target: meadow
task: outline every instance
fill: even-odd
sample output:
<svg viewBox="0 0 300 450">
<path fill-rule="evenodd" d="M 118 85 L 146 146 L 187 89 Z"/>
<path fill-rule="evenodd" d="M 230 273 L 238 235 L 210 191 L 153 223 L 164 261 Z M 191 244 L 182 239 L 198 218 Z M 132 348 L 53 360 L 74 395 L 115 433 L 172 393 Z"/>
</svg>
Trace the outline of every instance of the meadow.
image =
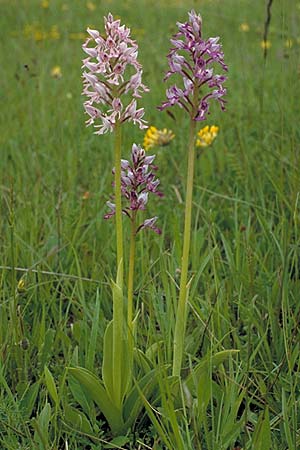
<svg viewBox="0 0 300 450">
<path fill-rule="evenodd" d="M 266 41 L 267 0 L 160 0 L 106 0 L 0 0 L 1 60 L 1 108 L 0 319 L 0 450 L 91 450 L 111 448 L 139 450 L 296 450 L 300 448 L 300 189 L 299 107 L 300 79 L 300 2 L 296 0 L 275 0 L 271 5 Z M 82 92 L 82 47 L 88 27 L 103 31 L 103 16 L 110 12 L 129 27 L 139 46 L 139 60 L 143 66 L 143 81 L 150 89 L 140 101 L 149 125 L 172 130 L 175 136 L 167 146 L 151 148 L 146 154 L 154 155 L 164 196 L 149 201 L 149 217 L 158 216 L 159 235 L 147 229 L 137 235 L 133 298 L 136 321 L 136 347 L 131 396 L 122 410 L 125 425 L 114 427 L 101 408 L 101 400 L 96 391 L 103 372 L 104 335 L 113 313 L 111 281 L 116 279 L 115 221 L 104 220 L 112 189 L 114 135 L 97 136 L 85 123 Z M 156 108 L 165 100 L 167 56 L 177 21 L 184 22 L 193 7 L 202 16 L 204 37 L 220 36 L 228 69 L 226 112 L 213 104 L 207 121 L 197 123 L 197 131 L 206 124 L 220 127 L 212 146 L 196 151 L 189 275 L 191 279 L 181 377 L 172 377 L 173 344 L 181 264 L 186 183 L 188 119 L 182 110 L 176 111 L 176 120 Z M 129 159 L 133 142 L 143 144 L 145 131 L 127 122 L 123 128 L 122 158 Z M 125 268 L 127 274 L 130 228 L 123 218 Z M 77 366 L 90 372 L 75 372 Z M 87 376 L 81 384 L 79 373 Z"/>
</svg>

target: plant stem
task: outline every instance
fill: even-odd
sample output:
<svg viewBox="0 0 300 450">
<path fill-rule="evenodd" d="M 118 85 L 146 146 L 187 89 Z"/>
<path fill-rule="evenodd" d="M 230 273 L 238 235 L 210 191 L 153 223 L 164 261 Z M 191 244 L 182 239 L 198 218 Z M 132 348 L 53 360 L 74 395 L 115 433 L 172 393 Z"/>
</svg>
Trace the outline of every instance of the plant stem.
<svg viewBox="0 0 300 450">
<path fill-rule="evenodd" d="M 133 340 L 133 293 L 134 271 L 135 255 L 136 233 L 136 211 L 133 211 L 131 221 L 130 247 L 129 261 L 128 280 L 128 290 L 127 317 L 128 333 L 128 337 L 129 347 L 132 348 Z"/>
<path fill-rule="evenodd" d="M 174 338 L 173 369 L 173 376 L 179 376 L 181 369 L 184 345 L 184 341 L 186 321 L 186 308 L 188 291 L 187 289 L 189 254 L 190 245 L 191 225 L 192 204 L 193 186 L 194 170 L 195 150 L 195 135 L 196 121 L 191 117 L 190 125 L 188 151 L 188 159 L 187 182 L 186 192 L 185 215 L 184 235 L 183 248 L 181 267 L 181 273 L 179 297 L 176 318 Z"/>
<path fill-rule="evenodd" d="M 119 273 L 121 284 L 121 290 L 123 287 L 123 241 L 122 218 L 122 214 L 121 191 L 121 124 L 118 122 L 116 122 L 115 129 L 115 187 L 115 204 L 116 210 L 115 214 L 116 222 L 116 234 L 117 256 L 117 270 L 120 271 Z"/>
<path fill-rule="evenodd" d="M 115 125 L 115 146 L 114 150 L 115 154 L 115 204 L 116 236 L 117 258 L 117 270 L 116 283 L 113 288 L 113 378 L 114 392 L 116 405 L 120 408 L 122 401 L 122 363 L 124 360 L 123 350 L 124 352 L 123 339 L 124 321 L 123 298 L 123 269 L 124 265 L 123 258 L 123 240 L 122 217 L 121 184 L 121 124 L 117 121 Z"/>
</svg>

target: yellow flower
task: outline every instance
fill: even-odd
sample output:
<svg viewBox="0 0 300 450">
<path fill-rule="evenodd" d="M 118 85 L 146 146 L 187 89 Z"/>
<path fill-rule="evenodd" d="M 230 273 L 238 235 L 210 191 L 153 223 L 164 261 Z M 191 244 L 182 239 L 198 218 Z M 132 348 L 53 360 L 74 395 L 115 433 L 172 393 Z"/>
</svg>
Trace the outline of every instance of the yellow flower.
<svg viewBox="0 0 300 450">
<path fill-rule="evenodd" d="M 24 278 L 20 278 L 20 279 L 17 285 L 17 291 L 18 293 L 22 293 L 26 291 L 26 287 Z"/>
<path fill-rule="evenodd" d="M 165 128 L 161 130 L 159 130 L 154 126 L 150 126 L 147 130 L 144 137 L 143 146 L 145 150 L 148 150 L 153 147 L 158 146 L 165 146 L 167 145 L 174 139 L 175 135 L 172 131 Z"/>
<path fill-rule="evenodd" d="M 49 36 L 51 39 L 55 39 L 56 40 L 60 38 L 60 34 L 58 30 L 58 28 L 55 24 L 54 26 L 52 26 L 50 31 Z"/>
<path fill-rule="evenodd" d="M 91 11 L 95 11 L 96 7 L 96 6 L 93 2 L 89 1 L 88 1 L 86 5 L 87 6 L 87 10 L 88 9 Z"/>
<path fill-rule="evenodd" d="M 54 78 L 58 79 L 62 77 L 61 67 L 59 66 L 54 66 L 51 71 L 51 76 Z"/>
<path fill-rule="evenodd" d="M 241 23 L 239 27 L 239 30 L 243 32 L 248 32 L 250 29 L 249 25 L 246 23 Z"/>
<path fill-rule="evenodd" d="M 260 44 L 262 49 L 269 49 L 271 46 L 271 42 L 268 40 L 265 41 L 264 39 Z"/>
<path fill-rule="evenodd" d="M 285 47 L 287 48 L 291 48 L 293 45 L 293 40 L 291 39 L 287 39 L 285 42 Z"/>
<path fill-rule="evenodd" d="M 40 5 L 41 5 L 42 8 L 47 9 L 49 8 L 49 1 L 47 0 L 42 0 Z"/>
<path fill-rule="evenodd" d="M 219 128 L 218 126 L 212 125 L 210 128 L 208 125 L 203 128 L 197 133 L 198 138 L 196 140 L 196 146 L 199 147 L 206 147 L 212 144 L 218 134 Z"/>
<path fill-rule="evenodd" d="M 47 37 L 47 33 L 43 31 L 41 31 L 37 29 L 37 30 L 34 31 L 33 36 L 35 40 L 36 41 L 38 42 L 46 39 Z"/>
</svg>

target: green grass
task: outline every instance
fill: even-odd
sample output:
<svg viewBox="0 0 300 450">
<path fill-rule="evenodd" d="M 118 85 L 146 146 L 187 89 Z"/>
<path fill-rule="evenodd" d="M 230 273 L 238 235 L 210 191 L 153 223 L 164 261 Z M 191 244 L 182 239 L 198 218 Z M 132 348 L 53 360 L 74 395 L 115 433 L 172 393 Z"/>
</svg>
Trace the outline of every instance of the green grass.
<svg viewBox="0 0 300 450">
<path fill-rule="evenodd" d="M 135 303 L 139 314 L 137 335 L 139 348 L 147 353 L 149 364 L 159 368 L 158 395 L 150 398 L 125 441 L 116 441 L 115 448 L 139 449 L 232 450 L 235 445 L 245 449 L 295 450 L 300 447 L 299 363 L 300 275 L 299 149 L 300 3 L 292 0 L 278 0 L 273 3 L 269 37 L 272 44 L 265 63 L 261 46 L 267 3 L 260 0 L 161 1 L 159 6 L 148 0 L 93 2 L 97 9 L 90 11 L 83 0 L 50 0 L 47 10 L 36 0 L 2 0 L 0 20 L 1 38 L 1 197 L 0 228 L 0 449 L 102 449 L 112 437 L 103 416 L 91 401 L 79 400 L 75 381 L 68 380 L 65 367 L 78 364 L 100 375 L 104 331 L 112 315 L 112 299 L 109 280 L 115 276 L 115 237 L 113 223 L 104 221 L 105 203 L 111 192 L 113 157 L 113 141 L 111 136 L 99 137 L 85 127 L 81 93 L 82 39 L 70 39 L 90 25 L 103 29 L 103 15 L 110 11 L 130 27 L 139 44 L 139 56 L 144 68 L 144 81 L 152 90 L 143 99 L 148 121 L 158 127 L 172 128 L 177 136 L 169 147 L 158 149 L 156 160 L 165 197 L 152 202 L 150 212 L 158 216 L 163 232 L 161 237 L 147 231 L 138 239 L 135 280 Z M 191 290 L 184 365 L 184 373 L 193 375 L 198 362 L 208 358 L 206 369 L 188 388 L 173 386 L 169 378 L 180 266 L 186 165 L 187 118 L 178 114 L 176 123 L 155 108 L 164 98 L 165 87 L 162 82 L 170 36 L 193 6 L 202 13 L 205 36 L 220 35 L 229 69 L 227 113 L 222 114 L 215 105 L 208 123 L 219 125 L 220 132 L 213 146 L 197 159 L 194 204 L 190 273 L 194 275 Z M 123 157 L 128 158 L 132 142 L 143 142 L 143 132 L 129 124 L 125 128 Z M 240 351 L 217 365 L 208 357 L 230 348 Z M 52 375 L 59 401 L 52 395 L 44 374 L 45 364 Z M 100 315 L 96 333 L 94 324 L 97 294 L 100 301 Z M 51 68 L 61 66 L 62 78 L 51 78 Z M 238 28 L 244 21 L 251 29 L 243 33 Z M 47 33 L 46 39 L 35 41 L 41 32 Z M 294 41 L 291 49 L 285 45 L 288 39 Z M 55 25 L 58 33 L 49 34 Z M 82 198 L 88 190 L 89 199 Z"/>
</svg>

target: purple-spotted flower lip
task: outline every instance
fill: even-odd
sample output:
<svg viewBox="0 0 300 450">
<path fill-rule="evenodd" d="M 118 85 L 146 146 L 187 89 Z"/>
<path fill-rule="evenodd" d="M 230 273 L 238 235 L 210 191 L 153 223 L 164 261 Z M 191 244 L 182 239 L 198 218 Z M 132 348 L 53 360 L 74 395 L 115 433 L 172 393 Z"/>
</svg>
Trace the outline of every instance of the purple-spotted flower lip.
<svg viewBox="0 0 300 450">
<path fill-rule="evenodd" d="M 162 111 L 175 105 L 186 110 L 193 120 L 200 121 L 206 119 L 209 113 L 210 100 L 215 99 L 219 102 L 222 110 L 226 109 L 224 97 L 227 89 L 222 86 L 228 77 L 213 73 L 217 64 L 226 72 L 228 68 L 224 61 L 224 56 L 219 41 L 219 37 L 214 37 L 206 39 L 202 39 L 202 17 L 193 10 L 188 13 L 188 21 L 184 23 L 177 22 L 178 31 L 171 39 L 172 48 L 167 56 L 168 59 L 169 69 L 164 78 L 165 81 L 177 74 L 181 80 L 182 86 L 175 84 L 168 88 L 166 92 L 167 100 L 157 108 Z"/>
<path fill-rule="evenodd" d="M 98 30 L 87 29 L 89 35 L 82 47 L 84 51 L 88 56 L 83 59 L 83 93 L 88 99 L 84 102 L 85 112 L 90 116 L 86 122 L 87 126 L 92 125 L 98 129 L 95 134 L 102 134 L 113 131 L 117 122 L 131 121 L 142 129 L 147 128 L 146 121 L 142 119 L 144 115 L 144 109 L 137 107 L 136 99 L 141 98 L 143 92 L 148 92 L 149 88 L 142 83 L 142 65 L 137 61 L 138 51 L 138 46 L 130 36 L 130 29 L 120 24 L 120 19 L 115 20 L 110 12 L 104 19 L 105 27 L 105 34 L 101 36 Z M 129 103 L 124 104 L 124 95 L 129 96 Z"/>
<path fill-rule="evenodd" d="M 124 199 L 122 213 L 131 218 L 139 211 L 145 210 L 147 206 L 149 198 L 149 195 L 153 194 L 161 197 L 164 195 L 158 189 L 160 182 L 156 177 L 154 172 L 157 168 L 153 164 L 156 155 L 146 155 L 145 150 L 139 145 L 133 144 L 131 152 L 131 159 L 130 161 L 123 159 L 121 161 L 121 192 Z M 149 228 L 159 234 L 161 233 L 160 229 L 156 227 L 157 216 L 146 220 L 141 224 L 137 226 L 136 233 L 145 228 Z M 103 218 L 108 219 L 115 215 L 115 204 L 108 200 L 107 205 L 110 210 Z"/>
</svg>

